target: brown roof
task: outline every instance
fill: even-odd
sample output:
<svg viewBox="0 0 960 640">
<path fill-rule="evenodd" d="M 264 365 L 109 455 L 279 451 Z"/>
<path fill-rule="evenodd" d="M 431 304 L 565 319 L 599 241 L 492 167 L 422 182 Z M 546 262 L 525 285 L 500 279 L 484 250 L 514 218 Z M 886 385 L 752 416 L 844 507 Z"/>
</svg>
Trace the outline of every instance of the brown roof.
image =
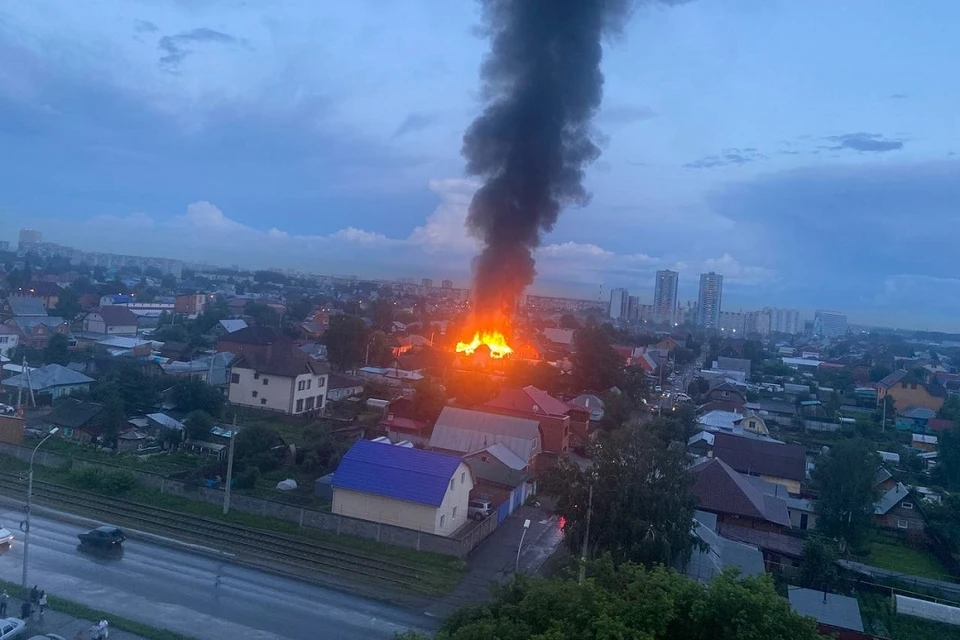
<svg viewBox="0 0 960 640">
<path fill-rule="evenodd" d="M 753 475 L 763 475 L 799 481 L 803 481 L 806 476 L 806 449 L 802 446 L 748 438 L 722 433 L 716 433 L 714 445 L 714 456 L 721 459 L 738 472 Z"/>
<path fill-rule="evenodd" d="M 737 541 L 753 545 L 762 549 L 797 558 L 802 556 L 804 539 L 777 533 L 757 530 L 721 522 L 719 526 L 719 532 L 721 536 Z"/>
<path fill-rule="evenodd" d="M 238 356 L 231 366 L 235 368 L 241 368 L 252 369 L 259 373 L 291 378 L 304 374 L 320 375 L 329 372 L 328 365 L 311 358 L 290 343 L 273 347 L 265 352 L 256 351 Z"/>
<path fill-rule="evenodd" d="M 58 296 L 63 293 L 63 288 L 53 282 L 41 281 L 33 281 L 28 286 L 31 295 L 38 297 L 45 297 Z"/>
<path fill-rule="evenodd" d="M 138 323 L 138 317 L 128 308 L 119 306 L 102 306 L 96 311 L 103 319 L 107 326 L 136 326 Z"/>
<path fill-rule="evenodd" d="M 927 429 L 931 431 L 948 431 L 953 430 L 956 426 L 955 422 L 949 419 L 937 418 L 932 418 L 927 421 Z"/>
<path fill-rule="evenodd" d="M 691 470 L 696 476 L 691 491 L 697 500 L 699 508 L 706 511 L 736 515 L 766 521 L 785 526 L 790 524 L 786 501 L 781 498 L 765 494 L 722 460 L 713 458 L 693 466 Z"/>
<path fill-rule="evenodd" d="M 724 400 L 714 400 L 706 403 L 698 408 L 698 413 L 703 414 L 716 410 L 726 411 L 733 413 L 745 413 L 745 403 L 736 401 Z"/>
<path fill-rule="evenodd" d="M 487 407 L 505 409 L 520 412 L 553 416 L 565 416 L 570 410 L 570 406 L 534 386 L 530 385 L 523 388 L 510 388 L 502 389 L 498 396 L 483 405 Z"/>
<path fill-rule="evenodd" d="M 262 345 L 263 346 L 280 343 L 288 343 L 293 341 L 276 328 L 256 325 L 243 328 L 225 335 L 220 340 L 226 342 L 250 344 Z"/>
</svg>

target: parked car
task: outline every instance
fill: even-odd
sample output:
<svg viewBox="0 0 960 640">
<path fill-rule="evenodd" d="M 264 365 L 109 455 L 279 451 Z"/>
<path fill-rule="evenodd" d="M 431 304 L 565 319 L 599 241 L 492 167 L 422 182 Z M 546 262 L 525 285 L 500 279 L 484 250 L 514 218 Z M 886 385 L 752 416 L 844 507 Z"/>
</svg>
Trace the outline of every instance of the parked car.
<svg viewBox="0 0 960 640">
<path fill-rule="evenodd" d="M 477 520 L 481 520 L 491 515 L 493 511 L 491 503 L 487 500 L 479 499 L 469 500 L 468 507 L 468 517 Z"/>
<path fill-rule="evenodd" d="M 11 545 L 14 539 L 14 534 L 9 530 L 1 526 L 0 527 L 0 546 L 7 546 Z"/>
<path fill-rule="evenodd" d="M 120 547 L 126 539 L 125 535 L 122 530 L 117 527 L 106 525 L 97 528 L 83 534 L 78 534 L 81 545 L 86 545 L 98 547 L 115 548 Z"/>
<path fill-rule="evenodd" d="M 51 633 L 46 633 L 48 634 L 36 635 L 26 639 L 27 640 L 67 640 L 62 636 L 57 634 Z"/>
<path fill-rule="evenodd" d="M 26 623 L 18 618 L 10 617 L 1 619 L 0 620 L 0 640 L 9 640 L 15 638 L 19 638 L 25 631 Z"/>
</svg>

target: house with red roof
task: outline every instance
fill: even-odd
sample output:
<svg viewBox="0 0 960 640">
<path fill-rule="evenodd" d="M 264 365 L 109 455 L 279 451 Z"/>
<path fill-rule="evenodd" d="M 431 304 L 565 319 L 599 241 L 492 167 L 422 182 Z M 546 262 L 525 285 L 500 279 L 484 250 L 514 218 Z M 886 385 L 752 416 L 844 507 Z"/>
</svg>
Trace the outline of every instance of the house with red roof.
<svg viewBox="0 0 960 640">
<path fill-rule="evenodd" d="M 543 453 L 561 455 L 569 451 L 572 426 L 574 420 L 578 423 L 577 427 L 579 431 L 586 432 L 586 424 L 581 424 L 586 416 L 589 421 L 589 416 L 578 407 L 573 407 L 536 387 L 531 385 L 521 388 L 505 388 L 493 399 L 477 408 L 481 411 L 516 416 L 538 421 L 543 435 Z"/>
</svg>

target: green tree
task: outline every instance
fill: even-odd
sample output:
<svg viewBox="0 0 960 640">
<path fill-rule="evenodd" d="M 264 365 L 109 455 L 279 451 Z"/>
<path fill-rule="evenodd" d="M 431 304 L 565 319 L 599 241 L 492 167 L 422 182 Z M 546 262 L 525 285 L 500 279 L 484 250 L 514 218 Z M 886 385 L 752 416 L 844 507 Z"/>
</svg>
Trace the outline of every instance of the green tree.
<svg viewBox="0 0 960 640">
<path fill-rule="evenodd" d="M 372 326 L 375 330 L 379 330 L 385 332 L 391 332 L 393 328 L 394 316 L 394 304 L 392 300 L 381 297 L 372 303 L 369 310 L 369 314 L 372 321 Z"/>
<path fill-rule="evenodd" d="M 534 364 L 521 360 L 507 361 L 509 368 L 507 385 L 514 387 L 523 387 L 531 385 L 551 393 L 559 393 L 561 389 L 560 370 L 546 362 L 539 362 Z"/>
<path fill-rule="evenodd" d="M 818 536 L 810 536 L 805 542 L 800 564 L 798 578 L 800 586 L 817 590 L 832 590 L 837 580 L 837 550 L 835 544 L 831 541 Z"/>
<path fill-rule="evenodd" d="M 870 369 L 869 376 L 871 382 L 879 382 L 893 371 L 886 365 L 879 364 L 874 366 Z"/>
<path fill-rule="evenodd" d="M 73 287 L 67 287 L 60 293 L 55 310 L 56 315 L 62 317 L 70 323 L 81 313 L 82 309 L 79 299 L 79 293 Z"/>
<path fill-rule="evenodd" d="M 66 336 L 58 333 L 51 336 L 47 344 L 43 350 L 43 361 L 47 364 L 57 364 L 65 366 L 70 361 L 69 342 Z"/>
<path fill-rule="evenodd" d="M 177 380 L 172 389 L 172 398 L 178 409 L 183 412 L 188 413 L 199 410 L 205 412 L 214 418 L 220 417 L 224 403 L 223 393 L 218 389 L 197 378 L 190 377 Z"/>
<path fill-rule="evenodd" d="M 591 324 L 577 331 L 574 338 L 574 354 L 572 358 L 574 383 L 577 390 L 593 390 L 602 391 L 618 385 L 622 379 L 621 375 L 624 363 L 622 357 L 613 349 L 609 335 L 606 329 L 595 324 Z"/>
<path fill-rule="evenodd" d="M 633 365 L 625 368 L 621 375 L 621 382 L 620 386 L 622 391 L 629 399 L 635 408 L 639 408 L 650 395 L 650 386 L 644 370 L 639 366 Z"/>
<path fill-rule="evenodd" d="M 559 327 L 565 329 L 571 329 L 576 330 L 582 328 L 579 322 L 574 315 L 570 314 L 565 314 L 560 316 L 559 323 Z"/>
<path fill-rule="evenodd" d="M 244 314 L 252 318 L 253 322 L 258 325 L 263 326 L 277 327 L 279 323 L 279 316 L 275 310 L 265 303 L 253 301 L 248 301 L 245 305 L 244 310 Z"/>
<path fill-rule="evenodd" d="M 825 536 L 836 539 L 842 552 L 850 547 L 859 548 L 871 529 L 875 503 L 879 496 L 874 486 L 874 479 L 880 463 L 875 447 L 869 441 L 857 439 L 840 441 L 818 460 L 812 475 L 813 487 L 818 494 L 816 509 L 818 517 L 818 531 Z"/>
<path fill-rule="evenodd" d="M 278 457 L 274 450 L 282 442 L 275 430 L 257 423 L 240 429 L 235 443 L 235 458 L 238 462 L 242 461 L 245 464 L 254 464 L 263 472 L 269 471 L 278 466 Z"/>
<path fill-rule="evenodd" d="M 175 276 L 171 274 L 165 274 L 161 279 L 161 287 L 166 290 L 171 291 L 175 290 L 177 286 L 177 280 Z"/>
<path fill-rule="evenodd" d="M 383 367 L 388 366 L 394 361 L 394 352 L 391 346 L 390 340 L 384 331 L 378 330 L 374 330 L 370 335 L 368 342 L 368 347 L 364 356 L 365 361 L 364 364 Z"/>
<path fill-rule="evenodd" d="M 938 463 L 935 469 L 935 478 L 949 490 L 953 491 L 960 489 L 960 431 L 954 429 L 940 433 L 938 440 Z"/>
<path fill-rule="evenodd" d="M 354 368 L 364 361 L 367 346 L 368 330 L 362 319 L 356 315 L 339 314 L 331 317 L 329 325 L 323 337 L 323 341 L 327 348 L 329 360 L 338 370 L 343 371 Z"/>
<path fill-rule="evenodd" d="M 114 389 L 103 397 L 101 401 L 104 407 L 101 416 L 101 423 L 104 430 L 103 439 L 106 444 L 110 446 L 115 446 L 119 433 L 126 427 L 126 416 L 124 402 L 118 391 Z"/>
<path fill-rule="evenodd" d="M 609 553 L 616 563 L 635 562 L 650 566 L 659 563 L 669 565 L 689 557 L 694 541 L 690 532 L 695 504 L 690 492 L 692 478 L 686 469 L 687 460 L 684 449 L 670 446 L 647 428 L 629 427 L 590 448 L 594 465 L 586 471 L 565 459 L 544 475 L 542 486 L 545 493 L 555 496 L 557 501 L 555 512 L 565 519 L 565 539 L 572 551 L 579 551 L 584 540 L 588 510 L 592 511 L 588 547 L 592 554 Z M 591 509 L 590 490 L 593 486 Z"/>
<path fill-rule="evenodd" d="M 425 377 L 414 385 L 414 395 L 411 402 L 411 408 L 416 417 L 421 420 L 432 423 L 436 420 L 443 408 L 446 400 L 445 393 L 442 387 Z"/>
<path fill-rule="evenodd" d="M 187 415 L 184 422 L 186 437 L 190 439 L 203 441 L 209 439 L 210 431 L 215 425 L 215 421 L 213 417 L 205 411 L 199 410 L 194 410 Z"/>
</svg>

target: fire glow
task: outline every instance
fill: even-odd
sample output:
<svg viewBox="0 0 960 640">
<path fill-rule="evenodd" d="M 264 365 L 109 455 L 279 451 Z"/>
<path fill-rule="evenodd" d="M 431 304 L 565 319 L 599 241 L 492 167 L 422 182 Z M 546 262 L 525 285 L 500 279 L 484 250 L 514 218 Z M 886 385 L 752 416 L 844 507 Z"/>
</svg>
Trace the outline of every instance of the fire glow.
<svg viewBox="0 0 960 640">
<path fill-rule="evenodd" d="M 500 359 L 512 354 L 514 350 L 508 345 L 507 340 L 504 334 L 498 331 L 479 331 L 474 334 L 473 339 L 469 342 L 458 342 L 456 346 L 456 352 L 472 356 L 481 345 L 486 345 L 490 351 L 490 356 L 495 359 Z"/>
</svg>

